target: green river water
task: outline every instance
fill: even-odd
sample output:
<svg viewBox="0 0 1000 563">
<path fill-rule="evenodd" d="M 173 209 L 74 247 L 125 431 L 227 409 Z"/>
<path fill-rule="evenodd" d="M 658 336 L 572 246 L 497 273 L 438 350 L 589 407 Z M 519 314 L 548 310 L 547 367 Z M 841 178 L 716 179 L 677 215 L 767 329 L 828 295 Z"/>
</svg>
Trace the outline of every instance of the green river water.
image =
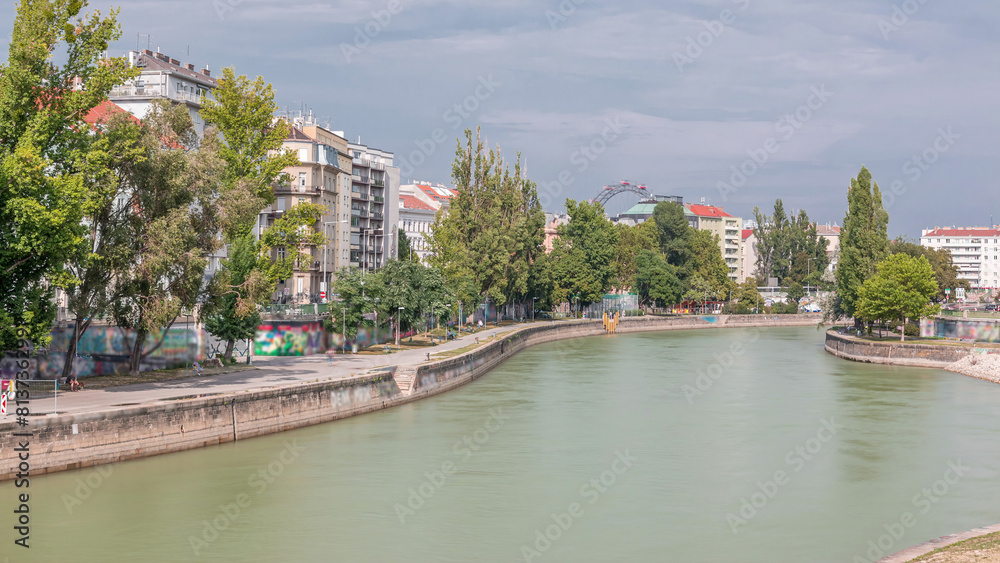
<svg viewBox="0 0 1000 563">
<path fill-rule="evenodd" d="M 823 351 L 823 334 L 812 327 L 661 332 L 568 340 L 530 347 L 476 382 L 438 396 L 378 413 L 241 442 L 31 479 L 31 549 L 13 546 L 15 490 L 11 482 L 0 483 L 0 561 L 312 561 L 431 562 L 513 561 L 862 562 L 945 534 L 1000 522 L 1000 386 L 940 370 L 879 367 L 836 359 Z"/>
</svg>

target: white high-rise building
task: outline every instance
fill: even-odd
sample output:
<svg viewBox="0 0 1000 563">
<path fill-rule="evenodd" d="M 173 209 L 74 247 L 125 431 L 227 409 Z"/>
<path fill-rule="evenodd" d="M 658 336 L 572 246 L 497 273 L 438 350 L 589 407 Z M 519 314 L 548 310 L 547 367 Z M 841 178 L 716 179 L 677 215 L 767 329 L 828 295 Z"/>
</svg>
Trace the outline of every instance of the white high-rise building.
<svg viewBox="0 0 1000 563">
<path fill-rule="evenodd" d="M 946 249 L 951 252 L 954 264 L 958 267 L 958 278 L 967 280 L 973 290 L 1000 288 L 1000 227 L 945 228 L 923 229 L 920 242 L 922 246 L 937 249 Z"/>
</svg>

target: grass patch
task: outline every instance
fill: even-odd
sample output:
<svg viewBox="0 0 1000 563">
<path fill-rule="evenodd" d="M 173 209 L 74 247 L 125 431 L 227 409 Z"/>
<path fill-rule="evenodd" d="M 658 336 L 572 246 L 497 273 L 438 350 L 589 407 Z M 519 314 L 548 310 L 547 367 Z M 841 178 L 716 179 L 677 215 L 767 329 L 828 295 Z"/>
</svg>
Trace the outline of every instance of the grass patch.
<svg viewBox="0 0 1000 563">
<path fill-rule="evenodd" d="M 1000 557 L 1000 532 L 996 532 L 963 541 L 935 550 L 910 561 L 910 563 L 963 563 L 977 561 L 997 561 Z"/>
</svg>

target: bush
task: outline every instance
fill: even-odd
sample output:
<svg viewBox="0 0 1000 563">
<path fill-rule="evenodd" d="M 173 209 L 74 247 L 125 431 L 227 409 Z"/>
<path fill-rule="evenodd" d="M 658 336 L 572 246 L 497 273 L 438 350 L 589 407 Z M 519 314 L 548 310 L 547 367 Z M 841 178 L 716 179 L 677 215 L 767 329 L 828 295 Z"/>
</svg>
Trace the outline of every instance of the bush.
<svg viewBox="0 0 1000 563">
<path fill-rule="evenodd" d="M 919 326 L 915 323 L 909 323 L 904 326 L 904 335 L 908 337 L 918 337 L 920 334 L 920 330 Z"/>
</svg>

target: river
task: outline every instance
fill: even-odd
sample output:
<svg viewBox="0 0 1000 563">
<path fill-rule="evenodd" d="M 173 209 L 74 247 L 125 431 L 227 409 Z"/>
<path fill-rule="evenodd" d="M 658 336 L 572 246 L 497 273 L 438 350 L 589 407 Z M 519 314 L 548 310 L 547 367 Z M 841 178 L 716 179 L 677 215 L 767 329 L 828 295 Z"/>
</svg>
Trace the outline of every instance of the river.
<svg viewBox="0 0 1000 563">
<path fill-rule="evenodd" d="M 12 510 L 3 510 L 0 555 L 12 561 L 514 561 L 863 562 L 941 535 L 1000 522 L 1000 385 L 938 370 L 876 366 L 836 359 L 823 351 L 823 333 L 811 327 L 681 331 L 585 338 L 543 344 L 527 349 L 481 379 L 456 390 L 390 410 L 236 443 L 31 479 L 31 550 L 13 546 Z M 10 481 L 0 484 L 1 506 L 13 506 L 17 490 Z"/>
</svg>

